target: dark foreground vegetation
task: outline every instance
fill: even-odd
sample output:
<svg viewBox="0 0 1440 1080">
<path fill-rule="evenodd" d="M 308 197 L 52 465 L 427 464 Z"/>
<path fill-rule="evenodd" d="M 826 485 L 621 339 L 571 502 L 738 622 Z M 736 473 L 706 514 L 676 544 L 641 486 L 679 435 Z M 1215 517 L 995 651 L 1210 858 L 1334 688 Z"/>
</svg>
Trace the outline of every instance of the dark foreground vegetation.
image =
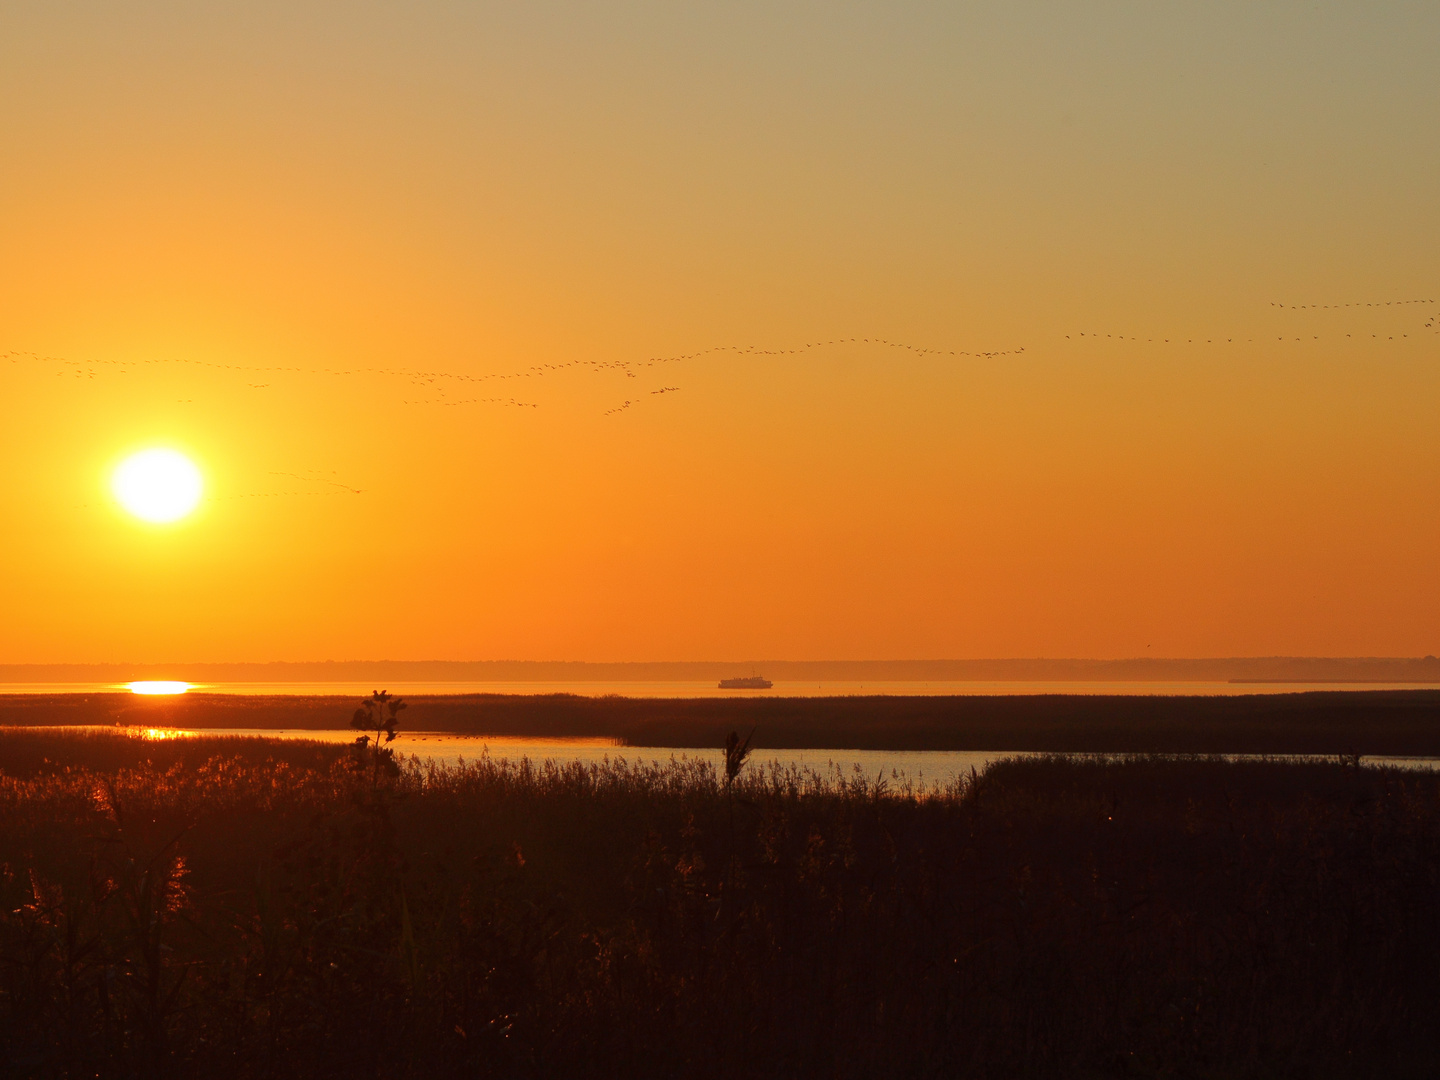
<svg viewBox="0 0 1440 1080">
<path fill-rule="evenodd" d="M 716 747 L 730 730 L 756 730 L 757 747 L 901 750 L 968 750 L 1049 752 L 1335 754 L 1440 756 L 1440 690 L 1318 692 L 1227 696 L 1092 696 L 1086 695 L 701 699 L 658 699 L 556 695 L 410 696 L 406 729 L 521 737 L 609 737 L 631 746 Z M 355 705 L 350 697 L 270 697 L 192 693 L 181 696 L 148 698 L 127 694 L 0 695 L 0 725 L 164 725 L 205 729 L 345 728 Z"/>
<path fill-rule="evenodd" d="M 1433 1076 L 1440 1068 L 1440 776 L 1335 763 L 1054 757 L 1003 762 L 943 794 L 916 799 L 897 786 L 744 768 L 732 792 L 707 766 L 531 768 L 487 761 L 448 771 L 405 766 L 397 778 L 356 770 L 342 747 L 201 739 L 148 743 L 122 737 L 0 732 L 0 1075 L 48 1077 L 1228 1077 Z"/>
</svg>

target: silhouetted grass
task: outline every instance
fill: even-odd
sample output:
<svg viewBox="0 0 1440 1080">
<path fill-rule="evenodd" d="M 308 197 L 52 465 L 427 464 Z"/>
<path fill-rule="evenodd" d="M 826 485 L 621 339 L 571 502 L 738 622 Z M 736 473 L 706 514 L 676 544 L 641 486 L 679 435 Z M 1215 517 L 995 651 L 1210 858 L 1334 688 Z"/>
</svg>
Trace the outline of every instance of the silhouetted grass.
<svg viewBox="0 0 1440 1080">
<path fill-rule="evenodd" d="M 105 772 L 148 765 L 160 769 L 187 763 L 197 765 L 217 756 L 280 761 L 299 767 L 325 767 L 345 754 L 346 748 L 316 741 L 293 739 L 282 740 L 243 736 L 210 736 L 191 738 L 148 737 L 147 728 L 29 728 L 0 726 L 0 771 L 10 777 L 28 778 L 43 772 L 53 772 L 67 767 Z"/>
<path fill-rule="evenodd" d="M 174 761 L 33 767 L 35 748 L 0 739 L 0 1073 L 31 1076 L 398 1077 L 1427 1076 L 1440 1064 L 1440 936 L 1440 777 L 1344 764 L 1054 757 L 1000 762 L 969 781 L 921 799 L 897 784 L 747 765 L 734 780 L 734 829 L 725 777 L 703 763 L 538 766 L 482 760 L 452 770 L 411 764 L 378 793 L 344 761 L 284 761 L 280 745 L 187 743 Z M 65 758 L 64 737 L 52 737 L 51 764 Z M 16 770 L 7 755 L 18 746 L 31 762 Z"/>
</svg>

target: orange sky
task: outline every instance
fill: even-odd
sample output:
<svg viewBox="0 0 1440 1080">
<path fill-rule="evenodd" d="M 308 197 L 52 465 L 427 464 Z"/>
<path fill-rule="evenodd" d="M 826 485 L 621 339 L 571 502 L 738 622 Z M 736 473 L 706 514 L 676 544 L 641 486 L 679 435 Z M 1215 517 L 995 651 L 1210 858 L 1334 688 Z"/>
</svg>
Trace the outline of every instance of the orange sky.
<svg viewBox="0 0 1440 1080">
<path fill-rule="evenodd" d="M 1430 5 L 735 3 L 291 3 L 10 3 L 0 11 L 0 521 L 0 663 L 130 660 L 879 658 L 1013 656 L 1415 655 L 1440 652 L 1440 203 L 1440 10 Z M 159 444 L 185 450 L 208 479 L 201 511 L 172 527 L 141 525 L 113 505 L 106 478 L 125 452 Z"/>
</svg>

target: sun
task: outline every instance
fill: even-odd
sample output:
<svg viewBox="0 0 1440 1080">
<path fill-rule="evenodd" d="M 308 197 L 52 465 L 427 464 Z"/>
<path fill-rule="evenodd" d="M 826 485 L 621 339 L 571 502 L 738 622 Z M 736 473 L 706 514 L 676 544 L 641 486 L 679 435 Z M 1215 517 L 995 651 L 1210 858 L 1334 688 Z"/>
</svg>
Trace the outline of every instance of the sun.
<svg viewBox="0 0 1440 1080">
<path fill-rule="evenodd" d="M 161 696 L 180 695 L 185 693 L 192 688 L 192 684 L 183 681 L 153 680 L 141 680 L 131 682 L 125 685 L 133 694 L 151 696 Z"/>
<path fill-rule="evenodd" d="M 199 469 L 189 458 L 175 450 L 164 448 L 154 448 L 139 452 L 125 459 L 116 469 L 112 477 L 111 489 L 118 502 L 130 513 L 143 520 L 154 523 L 169 523 L 183 518 L 196 508 L 203 490 L 203 482 Z"/>
</svg>

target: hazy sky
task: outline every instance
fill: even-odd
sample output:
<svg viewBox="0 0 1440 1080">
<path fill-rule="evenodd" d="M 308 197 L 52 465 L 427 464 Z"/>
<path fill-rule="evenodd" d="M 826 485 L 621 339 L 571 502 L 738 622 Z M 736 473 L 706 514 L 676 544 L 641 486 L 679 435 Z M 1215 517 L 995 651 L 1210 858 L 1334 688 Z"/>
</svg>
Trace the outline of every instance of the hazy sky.
<svg viewBox="0 0 1440 1080">
<path fill-rule="evenodd" d="M 0 3 L 0 554 L 0 661 L 492 658 L 659 659 L 1440 653 L 1440 10 L 1435 3 L 441 3 L 78 3 Z M 127 452 L 153 445 L 183 449 L 205 472 L 208 496 L 193 518 L 160 528 L 130 520 L 107 494 L 108 474 Z"/>
</svg>

